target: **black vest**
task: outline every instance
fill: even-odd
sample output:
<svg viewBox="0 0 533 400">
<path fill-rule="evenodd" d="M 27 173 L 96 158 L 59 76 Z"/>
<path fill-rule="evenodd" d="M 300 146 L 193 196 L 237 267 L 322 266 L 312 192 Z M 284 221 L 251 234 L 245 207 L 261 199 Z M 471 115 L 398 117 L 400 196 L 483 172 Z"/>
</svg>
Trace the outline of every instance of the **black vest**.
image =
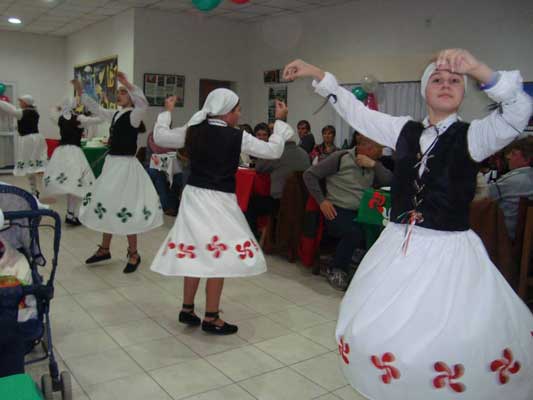
<svg viewBox="0 0 533 400">
<path fill-rule="evenodd" d="M 475 193 L 476 183 L 476 178 L 479 168 L 477 163 L 471 159 L 468 149 L 467 134 L 469 124 L 462 122 L 455 122 L 441 135 L 432 151 L 426 165 L 428 169 L 419 177 L 419 167 L 415 165 L 421 160 L 420 137 L 425 127 L 419 122 L 410 121 L 403 127 L 396 144 L 394 177 L 392 187 L 391 196 L 392 200 L 391 221 L 404 223 L 408 222 L 407 212 L 414 210 L 422 214 L 423 220 L 416 225 L 431 229 L 446 231 L 463 231 L 469 229 L 469 207 Z"/>
<path fill-rule="evenodd" d="M 132 126 L 130 122 L 130 118 L 131 110 L 124 113 L 118 118 L 116 119 L 118 112 L 114 115 L 110 128 L 109 144 L 110 148 L 109 153 L 111 155 L 123 155 L 134 156 L 137 151 L 137 140 L 139 129 Z"/>
<path fill-rule="evenodd" d="M 75 115 L 72 115 L 69 121 L 62 116 L 60 116 L 58 120 L 58 125 L 60 129 L 60 137 L 61 135 L 60 145 L 74 145 L 79 147 L 81 144 L 81 137 L 83 132 L 83 128 L 81 128 L 80 124 Z"/>
<path fill-rule="evenodd" d="M 235 175 L 238 168 L 241 150 L 242 136 L 242 131 L 235 128 L 211 125 L 204 121 L 205 126 L 203 126 L 188 139 L 187 148 L 190 164 L 191 174 L 187 183 L 193 186 L 230 193 L 235 193 Z"/>
<path fill-rule="evenodd" d="M 37 111 L 33 108 L 27 108 L 22 110 L 23 115 L 21 119 L 17 121 L 17 127 L 18 131 L 21 136 L 25 136 L 30 134 L 39 133 L 38 127 L 39 115 Z"/>
</svg>

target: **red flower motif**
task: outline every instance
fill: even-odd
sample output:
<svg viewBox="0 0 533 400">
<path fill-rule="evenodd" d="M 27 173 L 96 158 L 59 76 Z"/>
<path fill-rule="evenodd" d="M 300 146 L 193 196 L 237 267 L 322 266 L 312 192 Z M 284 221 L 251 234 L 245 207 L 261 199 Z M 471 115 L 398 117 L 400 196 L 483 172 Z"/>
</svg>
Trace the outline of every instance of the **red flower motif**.
<svg viewBox="0 0 533 400">
<path fill-rule="evenodd" d="M 177 258 L 189 258 L 193 259 L 197 257 L 195 253 L 194 254 L 195 246 L 191 245 L 185 245 L 184 243 L 180 243 L 178 246 L 178 251 L 176 255 Z"/>
<path fill-rule="evenodd" d="M 338 345 L 339 354 L 340 354 L 345 364 L 349 365 L 349 360 L 348 355 L 350 352 L 350 348 L 349 344 L 344 342 L 344 338 L 342 336 L 340 342 Z"/>
<path fill-rule="evenodd" d="M 460 378 L 464 375 L 464 366 L 461 364 L 457 364 L 453 366 L 453 373 L 446 363 L 439 361 L 434 364 L 435 371 L 444 373 L 439 375 L 433 379 L 433 384 L 436 389 L 440 389 L 444 387 L 448 384 L 454 392 L 463 393 L 466 389 L 466 387 L 463 383 L 451 382 Z"/>
<path fill-rule="evenodd" d="M 378 192 L 374 192 L 374 193 L 373 197 L 369 200 L 368 205 L 369 208 L 375 208 L 378 210 L 380 214 L 383 212 L 384 207 L 383 207 L 386 201 L 386 199 L 384 195 Z"/>
<path fill-rule="evenodd" d="M 390 365 L 386 365 L 386 363 L 391 363 L 395 361 L 395 357 L 391 352 L 387 352 L 380 358 L 376 355 L 371 356 L 371 361 L 376 368 L 384 371 L 385 373 L 381 376 L 381 380 L 386 384 L 390 384 L 393 379 L 399 379 L 401 375 L 399 370 L 395 367 Z"/>
<path fill-rule="evenodd" d="M 508 383 L 509 379 L 508 373 L 515 374 L 520 370 L 521 366 L 519 362 L 517 361 L 513 363 L 513 355 L 512 351 L 508 348 L 503 350 L 503 359 L 498 359 L 493 361 L 490 365 L 490 369 L 494 372 L 498 371 L 499 381 L 502 385 Z"/>
<path fill-rule="evenodd" d="M 254 253 L 251 249 L 250 247 L 252 246 L 251 241 L 247 240 L 242 245 L 238 243 L 235 247 L 236 250 L 239 254 L 239 258 L 243 260 L 249 257 L 249 258 L 253 258 L 254 257 Z"/>
<path fill-rule="evenodd" d="M 176 246 L 176 244 L 169 239 L 166 245 L 164 251 L 163 249 L 162 255 L 166 255 L 167 254 L 169 249 L 173 250 Z"/>
<path fill-rule="evenodd" d="M 219 237 L 215 235 L 212 239 L 211 243 L 207 244 L 207 246 L 206 247 L 208 251 L 213 252 L 213 257 L 218 258 L 221 256 L 222 252 L 227 250 L 228 246 L 226 244 L 220 243 L 216 243 L 219 241 Z"/>
</svg>

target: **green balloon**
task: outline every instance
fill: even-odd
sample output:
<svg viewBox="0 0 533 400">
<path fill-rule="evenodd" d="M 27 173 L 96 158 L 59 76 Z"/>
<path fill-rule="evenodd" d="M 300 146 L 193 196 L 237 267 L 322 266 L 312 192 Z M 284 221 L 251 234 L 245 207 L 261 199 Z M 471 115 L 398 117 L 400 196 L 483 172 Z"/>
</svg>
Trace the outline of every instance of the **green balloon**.
<svg viewBox="0 0 533 400">
<path fill-rule="evenodd" d="M 6 86 L 2 83 L 0 83 L 0 95 L 1 97 L 4 93 L 6 89 Z"/>
<path fill-rule="evenodd" d="M 356 87 L 352 89 L 352 92 L 358 100 L 363 101 L 365 101 L 368 96 L 368 93 L 361 87 Z"/>
<path fill-rule="evenodd" d="M 209 11 L 215 8 L 220 4 L 222 0 L 192 0 L 192 2 L 196 8 L 197 8 L 202 11 Z"/>
</svg>

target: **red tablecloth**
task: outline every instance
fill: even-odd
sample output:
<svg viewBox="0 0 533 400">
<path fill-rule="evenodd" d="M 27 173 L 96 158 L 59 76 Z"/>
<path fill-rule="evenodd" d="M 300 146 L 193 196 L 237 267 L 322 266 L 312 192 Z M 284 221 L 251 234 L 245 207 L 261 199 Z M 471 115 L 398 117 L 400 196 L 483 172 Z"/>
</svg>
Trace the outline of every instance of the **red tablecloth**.
<svg viewBox="0 0 533 400">
<path fill-rule="evenodd" d="M 60 140 L 56 139 L 51 139 L 47 138 L 45 139 L 47 146 L 47 151 L 48 159 L 50 159 L 54 151 L 59 145 L 60 144 Z"/>
</svg>

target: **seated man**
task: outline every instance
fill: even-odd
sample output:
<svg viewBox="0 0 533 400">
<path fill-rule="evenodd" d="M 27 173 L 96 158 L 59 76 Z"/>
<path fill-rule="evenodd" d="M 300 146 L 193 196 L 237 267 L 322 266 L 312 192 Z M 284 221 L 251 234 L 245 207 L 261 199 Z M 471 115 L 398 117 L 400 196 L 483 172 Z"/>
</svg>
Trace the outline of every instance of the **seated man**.
<svg viewBox="0 0 533 400">
<path fill-rule="evenodd" d="M 172 184 L 169 186 L 165 172 L 156 169 L 150 168 L 150 161 L 152 154 L 162 154 L 172 152 L 173 149 L 164 148 L 156 145 L 153 139 L 153 131 L 148 136 L 146 153 L 147 167 L 146 165 L 147 172 L 150 177 L 159 196 L 164 214 L 171 216 L 176 216 L 179 205 L 179 195 L 184 185 L 183 182 L 183 172 L 180 167 L 178 169 L 172 178 Z M 178 167 L 181 165 L 179 159 L 176 163 Z"/>
<path fill-rule="evenodd" d="M 336 289 L 345 291 L 348 286 L 350 278 L 350 263 L 355 250 L 363 241 L 364 237 L 361 227 L 354 221 L 357 215 L 357 211 L 364 191 L 374 186 L 390 185 L 392 178 L 392 173 L 388 170 L 377 160 L 381 155 L 382 149 L 380 145 L 361 135 L 357 135 L 357 146 L 348 150 L 339 150 L 320 163 L 307 170 L 303 175 L 304 181 L 310 194 L 320 206 L 321 211 L 325 217 L 326 230 L 329 235 L 339 239 L 333 260 L 327 275 L 328 281 Z M 325 179 L 326 189 L 326 196 L 322 191 L 320 184 L 321 179 Z"/>
<path fill-rule="evenodd" d="M 504 150 L 505 157 L 508 162 L 509 172 L 501 177 L 495 182 L 488 184 L 488 196 L 493 199 L 497 200 L 505 218 L 505 222 L 509 236 L 514 240 L 516 232 L 519 199 L 522 197 L 533 199 L 533 168 L 531 167 L 533 160 L 533 138 L 526 138 L 514 142 L 507 146 Z"/>
<path fill-rule="evenodd" d="M 257 217 L 263 215 L 275 214 L 278 209 L 286 179 L 292 173 L 298 171 L 305 171 L 310 165 L 309 157 L 305 150 L 297 145 L 298 136 L 294 135 L 285 144 L 284 150 L 280 158 L 275 160 L 256 159 L 255 169 L 257 173 L 266 173 L 270 174 L 271 187 L 270 188 L 270 196 L 252 196 L 245 214 L 251 229 L 258 237 L 257 228 Z"/>
</svg>

